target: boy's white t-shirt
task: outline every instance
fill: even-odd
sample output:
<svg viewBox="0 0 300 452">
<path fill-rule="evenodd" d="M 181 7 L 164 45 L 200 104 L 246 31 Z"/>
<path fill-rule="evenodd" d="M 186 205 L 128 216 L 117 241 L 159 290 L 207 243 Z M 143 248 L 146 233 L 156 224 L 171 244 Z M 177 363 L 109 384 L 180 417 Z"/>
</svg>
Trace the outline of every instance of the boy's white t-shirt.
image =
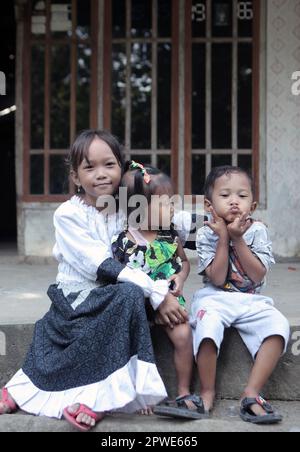
<svg viewBox="0 0 300 452">
<path fill-rule="evenodd" d="M 262 222 L 254 222 L 246 232 L 243 237 L 250 250 L 262 263 L 268 271 L 275 262 L 272 251 L 272 244 L 269 238 L 267 227 Z M 256 284 L 249 279 L 245 273 L 239 261 L 232 242 L 229 243 L 229 268 L 226 282 L 222 288 L 225 291 L 251 293 L 259 293 L 265 284 L 265 280 L 258 284 Z M 203 275 L 205 285 L 213 285 L 205 273 L 206 268 L 212 263 L 215 257 L 219 238 L 207 225 L 198 230 L 196 242 L 197 250 L 199 258 L 199 274 Z"/>
</svg>

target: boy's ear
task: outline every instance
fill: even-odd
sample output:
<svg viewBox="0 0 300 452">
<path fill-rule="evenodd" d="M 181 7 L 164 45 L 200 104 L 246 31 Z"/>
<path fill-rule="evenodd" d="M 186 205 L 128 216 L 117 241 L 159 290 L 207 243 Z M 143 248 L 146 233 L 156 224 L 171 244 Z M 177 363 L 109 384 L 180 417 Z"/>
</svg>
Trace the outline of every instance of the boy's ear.
<svg viewBox="0 0 300 452">
<path fill-rule="evenodd" d="M 212 206 L 212 203 L 206 198 L 204 200 L 204 209 L 207 213 Z"/>
<path fill-rule="evenodd" d="M 70 175 L 73 182 L 76 186 L 81 186 L 80 179 L 79 181 L 78 175 L 75 171 L 71 170 Z"/>
<path fill-rule="evenodd" d="M 253 202 L 251 208 L 251 213 L 252 215 L 257 208 L 257 202 Z"/>
</svg>

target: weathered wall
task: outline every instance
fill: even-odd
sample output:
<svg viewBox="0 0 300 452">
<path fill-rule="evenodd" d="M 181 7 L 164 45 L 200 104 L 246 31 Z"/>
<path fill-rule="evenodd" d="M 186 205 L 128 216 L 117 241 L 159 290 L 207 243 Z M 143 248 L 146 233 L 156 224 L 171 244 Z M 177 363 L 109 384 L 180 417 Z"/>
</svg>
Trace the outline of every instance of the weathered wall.
<svg viewBox="0 0 300 452">
<path fill-rule="evenodd" d="M 23 229 L 24 241 L 24 256 L 36 256 L 41 257 L 48 256 L 52 256 L 52 251 L 55 240 L 54 237 L 53 214 L 58 205 L 56 204 L 27 203 L 26 205 L 23 205 L 23 223 L 24 231 Z"/>
<path fill-rule="evenodd" d="M 274 251 L 277 255 L 285 257 L 300 256 L 300 200 L 299 187 L 300 165 L 300 96 L 292 95 L 292 74 L 300 69 L 300 0 L 267 0 L 266 63 L 267 67 L 266 90 L 266 131 L 262 130 L 263 135 L 265 132 L 266 154 L 266 209 L 260 211 L 260 215 L 269 226 L 273 243 Z"/>
<path fill-rule="evenodd" d="M 260 171 L 261 185 L 260 208 L 257 215 L 269 225 L 275 253 L 283 257 L 300 257 L 300 205 L 299 184 L 300 162 L 300 96 L 292 95 L 292 74 L 296 71 L 300 71 L 300 0 L 265 0 L 263 12 L 262 55 L 262 59 L 265 63 L 261 68 L 262 81 L 261 86 L 262 96 L 261 123 L 261 162 Z M 54 239 L 52 221 L 52 216 L 57 205 L 47 204 L 24 204 L 18 201 L 18 246 L 21 255 L 30 255 L 45 256 L 50 255 Z M 17 189 L 18 199 L 22 194 L 22 169 L 23 163 L 22 126 L 22 23 L 19 16 L 18 29 L 17 72 L 17 101 L 16 154 Z M 17 1 L 22 4 L 22 0 Z"/>
</svg>

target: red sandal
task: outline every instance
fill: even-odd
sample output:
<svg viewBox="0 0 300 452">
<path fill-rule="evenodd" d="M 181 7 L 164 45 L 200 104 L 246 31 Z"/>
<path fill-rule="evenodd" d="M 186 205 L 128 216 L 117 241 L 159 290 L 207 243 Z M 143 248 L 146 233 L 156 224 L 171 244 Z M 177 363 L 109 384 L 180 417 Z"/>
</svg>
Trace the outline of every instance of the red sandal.
<svg viewBox="0 0 300 452">
<path fill-rule="evenodd" d="M 15 402 L 9 398 L 9 394 L 7 388 L 2 388 L 1 393 L 1 398 L 0 403 L 1 403 L 3 407 L 1 408 L 0 409 L 0 415 L 6 414 L 10 414 L 15 412 L 19 409 L 18 408 Z"/>
<path fill-rule="evenodd" d="M 104 414 L 97 414 L 84 405 L 80 404 L 78 409 L 74 413 L 70 413 L 68 410 L 69 406 L 63 410 L 63 415 L 66 420 L 72 425 L 79 430 L 84 432 L 89 431 L 89 430 L 94 427 L 90 426 L 86 425 L 87 424 L 77 422 L 76 418 L 80 413 L 84 413 L 92 418 L 96 421 L 96 423 L 100 421 L 104 418 Z"/>
</svg>

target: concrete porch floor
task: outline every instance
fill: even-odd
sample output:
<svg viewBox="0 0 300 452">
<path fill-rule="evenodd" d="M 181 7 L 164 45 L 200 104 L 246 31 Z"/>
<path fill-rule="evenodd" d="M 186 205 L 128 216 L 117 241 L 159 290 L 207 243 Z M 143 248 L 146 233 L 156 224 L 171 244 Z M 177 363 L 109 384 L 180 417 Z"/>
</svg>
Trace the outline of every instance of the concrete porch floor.
<svg viewBox="0 0 300 452">
<path fill-rule="evenodd" d="M 37 260 L 26 261 L 17 256 L 14 249 L 8 247 L 0 251 L 0 329 L 7 334 L 8 356 L 0 356 L 1 385 L 8 380 L 20 366 L 30 341 L 34 322 L 44 315 L 50 306 L 46 293 L 49 285 L 55 282 L 57 265 L 49 260 Z M 271 383 L 270 387 L 274 394 L 284 394 L 277 396 L 274 405 L 284 416 L 284 422 L 277 426 L 257 427 L 242 422 L 238 415 L 238 400 L 218 400 L 211 419 L 203 421 L 185 422 L 163 419 L 115 414 L 106 418 L 94 431 L 99 432 L 190 432 L 249 431 L 300 432 L 300 401 L 299 366 L 300 344 L 296 356 L 290 350 L 286 361 L 283 362 Z M 265 293 L 274 298 L 277 307 L 288 317 L 294 333 L 299 332 L 298 342 L 300 338 L 300 305 L 299 301 L 300 285 L 300 262 L 281 262 L 275 266 L 269 275 Z M 250 362 L 243 358 L 245 352 L 240 343 L 231 333 L 221 360 L 220 374 L 220 394 L 226 399 L 236 399 L 248 373 Z M 74 431 L 67 423 L 46 418 L 39 418 L 21 413 L 10 416 L 0 416 L 0 432 L 24 431 Z M 158 355 L 158 365 L 168 388 L 174 387 L 174 372 L 170 370 L 170 361 L 173 355 L 167 343 Z M 201 279 L 197 274 L 197 266 L 194 261 L 185 292 L 186 298 L 190 300 L 194 292 L 201 287 Z M 231 394 L 229 387 L 234 387 L 236 393 Z M 239 376 L 234 375 L 236 368 L 240 369 Z M 156 335 L 156 340 L 160 340 L 160 336 Z M 233 374 L 228 373 L 229 366 Z M 229 357 L 231 365 L 227 364 Z"/>
<path fill-rule="evenodd" d="M 51 259 L 37 259 L 25 260 L 16 254 L 16 249 L 9 247 L 0 250 L 0 324 L 4 325 L 33 323 L 43 316 L 49 307 L 49 302 L 46 293 L 49 285 L 55 282 L 57 266 Z M 296 262 L 282 262 L 275 265 L 268 276 L 267 286 L 263 292 L 274 299 L 276 306 L 289 320 L 292 326 L 300 324 L 300 305 L 299 301 L 300 285 L 300 261 Z M 197 264 L 193 259 L 190 276 L 185 287 L 186 300 L 190 301 L 193 295 L 202 285 L 202 279 L 197 273 Z"/>
</svg>

